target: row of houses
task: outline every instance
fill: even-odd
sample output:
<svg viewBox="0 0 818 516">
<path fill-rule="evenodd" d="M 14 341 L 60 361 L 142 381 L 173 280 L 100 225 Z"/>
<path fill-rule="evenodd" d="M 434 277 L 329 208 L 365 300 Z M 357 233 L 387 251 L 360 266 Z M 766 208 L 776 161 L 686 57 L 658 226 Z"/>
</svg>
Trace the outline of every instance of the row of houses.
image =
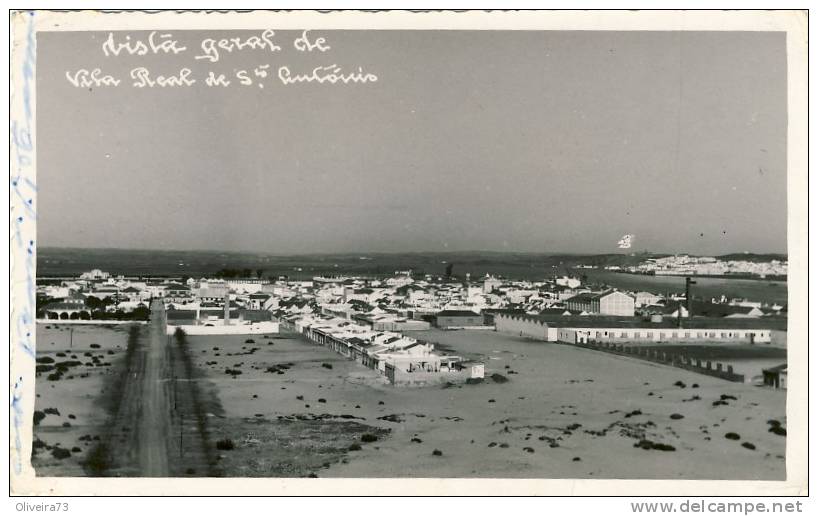
<svg viewBox="0 0 818 516">
<path fill-rule="evenodd" d="M 311 315 L 293 318 L 290 322 L 295 330 L 303 334 L 311 341 L 331 349 L 341 355 L 379 372 L 395 385 L 421 385 L 462 382 L 471 379 L 484 378 L 484 364 L 465 360 L 461 357 L 443 354 L 436 352 L 433 344 L 390 331 L 381 331 L 340 318 Z"/>
</svg>

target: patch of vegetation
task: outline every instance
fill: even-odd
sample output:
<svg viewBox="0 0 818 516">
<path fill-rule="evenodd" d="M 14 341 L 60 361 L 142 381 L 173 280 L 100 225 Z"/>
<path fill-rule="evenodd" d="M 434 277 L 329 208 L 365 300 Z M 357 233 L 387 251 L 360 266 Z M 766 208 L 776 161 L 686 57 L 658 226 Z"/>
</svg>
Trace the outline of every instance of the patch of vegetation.
<svg viewBox="0 0 818 516">
<path fill-rule="evenodd" d="M 227 451 L 235 449 L 235 443 L 231 440 L 233 439 L 225 438 L 217 441 L 216 444 L 216 449 L 220 450 Z"/>
<path fill-rule="evenodd" d="M 671 445 L 656 442 L 646 439 L 641 439 L 633 446 L 646 450 L 675 451 L 675 447 Z"/>
<path fill-rule="evenodd" d="M 374 442 L 378 440 L 378 436 L 377 435 L 366 433 L 368 434 L 363 434 L 361 437 L 361 441 L 366 443 L 370 442 Z"/>
<path fill-rule="evenodd" d="M 732 440 L 738 440 L 740 439 L 740 435 L 734 432 L 727 432 L 724 437 L 727 439 Z"/>
<path fill-rule="evenodd" d="M 54 458 L 61 460 L 70 457 L 72 453 L 67 449 L 56 446 L 52 449 L 51 453 Z"/>
</svg>

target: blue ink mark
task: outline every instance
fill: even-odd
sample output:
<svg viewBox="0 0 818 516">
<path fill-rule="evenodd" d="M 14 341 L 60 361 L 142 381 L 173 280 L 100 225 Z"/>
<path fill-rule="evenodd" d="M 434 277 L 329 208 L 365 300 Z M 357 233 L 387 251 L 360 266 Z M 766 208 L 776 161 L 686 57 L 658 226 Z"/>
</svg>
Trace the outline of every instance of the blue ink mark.
<svg viewBox="0 0 818 516">
<path fill-rule="evenodd" d="M 17 302 L 13 312 L 16 325 L 15 341 L 18 337 L 17 345 L 12 351 L 18 349 L 33 360 L 35 356 L 35 348 L 32 339 L 32 328 L 36 315 L 35 284 L 36 264 L 34 258 L 34 240 L 22 236 L 34 233 L 30 223 L 37 219 L 33 206 L 37 186 L 31 177 L 34 152 L 33 129 L 33 83 L 35 75 L 36 55 L 36 45 L 34 20 L 35 12 L 30 10 L 26 37 L 23 46 L 23 61 L 21 70 L 22 88 L 15 81 L 12 93 L 12 105 L 19 106 L 19 95 L 22 94 L 23 120 L 11 119 L 11 146 L 14 153 L 9 163 L 12 169 L 11 185 L 15 195 L 11 199 L 11 213 L 19 212 L 18 205 L 22 205 L 25 216 L 19 215 L 13 218 L 14 236 L 18 250 L 22 250 L 24 242 L 28 242 L 24 262 L 26 296 L 20 296 L 20 285 L 12 283 L 11 288 Z M 14 444 L 15 456 L 12 460 L 12 471 L 16 474 L 21 474 L 23 465 L 21 431 L 26 421 L 26 415 L 22 405 L 23 393 L 23 378 L 19 377 L 15 383 L 11 392 L 10 406 L 13 414 Z M 15 353 L 11 359 L 18 359 L 20 355 Z M 15 263 L 15 269 L 20 266 Z"/>
<path fill-rule="evenodd" d="M 24 422 L 24 413 L 21 405 L 22 397 L 22 390 L 23 378 L 19 377 L 17 382 L 15 382 L 11 395 L 11 400 L 10 404 L 14 416 L 13 418 L 15 431 L 15 448 L 18 453 L 14 465 L 14 471 L 19 475 L 22 471 L 22 461 L 21 456 L 22 444 L 20 432 Z"/>
</svg>

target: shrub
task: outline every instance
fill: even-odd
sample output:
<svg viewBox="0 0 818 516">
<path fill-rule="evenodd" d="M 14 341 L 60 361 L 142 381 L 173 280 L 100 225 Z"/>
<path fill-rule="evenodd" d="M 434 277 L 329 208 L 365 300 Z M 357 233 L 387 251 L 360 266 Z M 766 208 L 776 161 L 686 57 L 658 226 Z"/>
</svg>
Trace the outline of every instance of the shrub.
<svg viewBox="0 0 818 516">
<path fill-rule="evenodd" d="M 357 443 L 354 443 L 350 445 L 348 449 L 350 451 L 357 451 L 361 450 L 361 446 Z"/>
<path fill-rule="evenodd" d="M 683 415 L 676 413 L 670 415 L 670 419 L 676 420 L 683 419 L 684 417 Z"/>
<path fill-rule="evenodd" d="M 366 433 L 368 434 L 363 434 L 361 437 L 361 441 L 364 442 L 374 442 L 378 440 L 378 439 L 377 435 Z"/>
<path fill-rule="evenodd" d="M 769 429 L 769 432 L 776 434 L 777 435 L 784 436 L 788 435 L 786 429 L 780 426 L 774 426 Z"/>
<path fill-rule="evenodd" d="M 39 357 L 36 359 L 36 363 L 41 364 L 50 364 L 54 363 L 54 359 L 50 357 L 46 356 L 42 356 L 44 357 Z"/>
<path fill-rule="evenodd" d="M 676 381 L 674 384 L 674 386 L 677 386 L 681 388 L 685 388 L 686 386 L 686 384 L 684 382 L 680 381 Z"/>
<path fill-rule="evenodd" d="M 35 410 L 33 414 L 33 422 L 34 426 L 38 426 L 41 421 L 47 416 L 44 412 Z"/>
<path fill-rule="evenodd" d="M 52 450 L 52 455 L 54 458 L 62 460 L 71 456 L 71 452 L 68 449 L 55 446 Z"/>
<path fill-rule="evenodd" d="M 326 403 L 326 399 L 322 398 L 319 398 L 317 401 L 320 403 Z"/>
<path fill-rule="evenodd" d="M 93 343 L 88 346 L 93 349 L 98 349 L 102 347 L 99 344 Z"/>
<path fill-rule="evenodd" d="M 744 442 L 741 446 L 747 449 L 751 450 L 755 450 L 756 448 L 757 447 L 753 444 L 748 442 Z"/>
<path fill-rule="evenodd" d="M 725 434 L 725 438 L 731 440 L 738 440 L 740 439 L 740 435 L 736 433 L 732 432 L 729 432 Z"/>
<path fill-rule="evenodd" d="M 431 453 L 435 456 L 442 456 L 443 454 L 441 450 L 436 449 Z"/>
<path fill-rule="evenodd" d="M 246 338 L 245 343 L 251 344 L 253 344 L 256 342 L 252 339 L 247 339 Z"/>
<path fill-rule="evenodd" d="M 491 375 L 491 379 L 496 383 L 504 383 L 508 382 L 508 378 L 507 377 L 503 375 L 498 373 L 495 373 Z"/>
<path fill-rule="evenodd" d="M 228 438 L 224 438 L 216 442 L 216 448 L 219 450 L 232 450 L 235 448 L 235 444 L 232 440 Z"/>
<path fill-rule="evenodd" d="M 328 363 L 322 363 L 321 365 L 323 368 L 330 369 L 330 370 L 333 369 L 333 365 Z"/>
</svg>

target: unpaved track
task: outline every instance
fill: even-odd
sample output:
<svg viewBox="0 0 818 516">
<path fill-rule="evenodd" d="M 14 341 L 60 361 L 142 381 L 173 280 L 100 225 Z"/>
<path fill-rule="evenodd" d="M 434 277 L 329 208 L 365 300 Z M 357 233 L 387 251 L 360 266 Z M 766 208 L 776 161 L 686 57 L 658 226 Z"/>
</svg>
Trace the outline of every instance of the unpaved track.
<svg viewBox="0 0 818 516">
<path fill-rule="evenodd" d="M 139 415 L 140 440 L 138 457 L 142 475 L 148 477 L 169 477 L 168 454 L 168 443 L 171 425 L 170 415 L 168 371 L 169 367 L 166 351 L 167 340 L 166 333 L 166 314 L 162 301 L 154 300 L 151 305 L 150 332 L 144 373 L 142 377 L 141 404 Z"/>
</svg>

